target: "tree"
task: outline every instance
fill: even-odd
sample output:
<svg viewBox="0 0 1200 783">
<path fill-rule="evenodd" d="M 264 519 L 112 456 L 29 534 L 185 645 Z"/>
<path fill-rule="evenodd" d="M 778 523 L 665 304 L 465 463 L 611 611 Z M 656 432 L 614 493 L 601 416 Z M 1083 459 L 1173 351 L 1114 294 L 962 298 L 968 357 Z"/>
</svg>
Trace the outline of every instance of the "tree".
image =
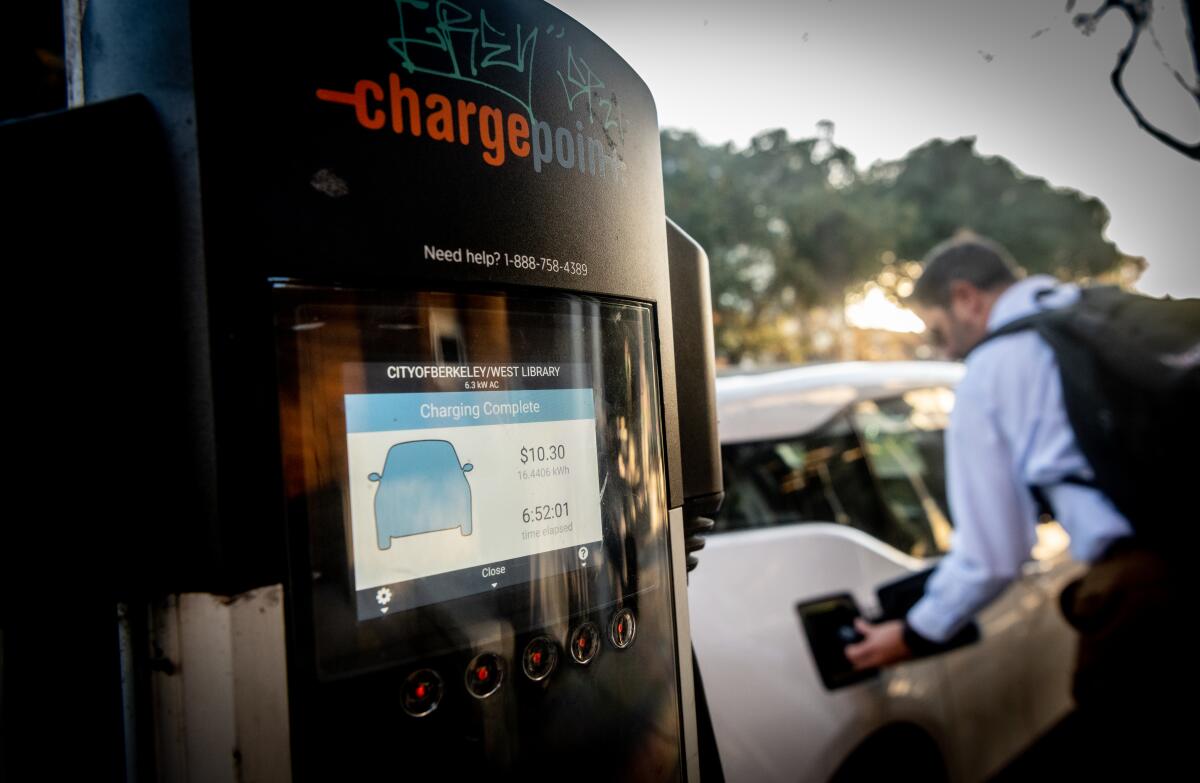
<svg viewBox="0 0 1200 783">
<path fill-rule="evenodd" d="M 846 287 L 869 276 L 882 245 L 879 233 L 853 189 L 857 174 L 853 155 L 832 141 L 832 124 L 817 138 L 790 140 L 782 129 L 757 134 L 746 150 L 737 151 L 730 144 L 709 148 L 691 132 L 663 131 L 662 145 L 668 213 L 706 248 L 710 259 L 719 352 L 734 362 L 758 356 L 795 360 L 805 358 L 804 344 L 780 339 L 781 322 L 794 318 L 799 308 L 839 305 Z"/>
<path fill-rule="evenodd" d="M 838 326 L 846 295 L 871 280 L 889 281 L 881 286 L 894 294 L 913 273 L 908 259 L 921 258 L 934 244 L 967 227 L 1004 243 L 1028 270 L 1078 278 L 1105 274 L 1131 261 L 1103 236 L 1110 214 L 1100 201 L 1025 175 L 1002 158 L 978 156 L 972 139 L 930 141 L 902 158 L 858 171 L 853 153 L 833 142 L 832 124 L 823 124 L 817 137 L 791 140 L 782 129 L 760 133 L 745 150 L 703 144 L 695 133 L 667 130 L 661 135 L 667 212 L 705 248 L 709 256 L 718 354 L 732 363 L 796 361 L 831 355 L 827 334 Z"/>
<path fill-rule="evenodd" d="M 996 239 L 1030 272 L 1045 272 L 1064 277 L 1092 277 L 1115 268 L 1124 257 L 1103 234 L 1110 216 L 1102 202 L 1073 190 L 1052 188 L 1044 179 L 1024 175 L 1003 157 L 979 157 L 972 137 L 949 142 L 935 139 L 909 152 L 902 161 L 875 167 L 862 179 L 872 201 L 892 201 L 896 211 L 907 215 L 908 220 L 888 227 L 892 250 L 901 258 L 921 258 L 934 244 L 965 228 Z"/>
</svg>

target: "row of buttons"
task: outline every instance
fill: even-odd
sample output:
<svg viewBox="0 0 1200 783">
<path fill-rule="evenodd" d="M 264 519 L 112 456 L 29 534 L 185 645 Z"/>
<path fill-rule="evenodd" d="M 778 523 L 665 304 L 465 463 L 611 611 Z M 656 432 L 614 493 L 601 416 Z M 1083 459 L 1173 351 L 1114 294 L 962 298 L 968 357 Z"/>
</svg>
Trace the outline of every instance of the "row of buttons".
<svg viewBox="0 0 1200 783">
<path fill-rule="evenodd" d="M 441 701 L 444 691 L 443 681 L 438 673 L 431 669 L 421 669 L 410 674 L 403 686 L 402 705 L 405 712 L 414 717 L 423 717 L 436 710 Z M 472 659 L 466 670 L 464 678 L 466 689 L 474 697 L 484 699 L 496 692 L 504 681 L 505 667 L 503 659 L 494 653 L 484 652 Z M 522 670 L 531 681 L 543 681 L 556 669 L 559 656 L 558 647 L 553 639 L 543 635 L 533 639 L 526 645 L 522 657 Z M 596 623 L 588 621 L 576 627 L 570 636 L 568 647 L 572 659 L 578 664 L 587 665 L 597 656 L 601 645 L 601 635 Z M 627 649 L 632 643 L 636 633 L 636 619 L 631 609 L 623 608 L 614 613 L 609 624 L 609 640 L 616 649 Z"/>
</svg>

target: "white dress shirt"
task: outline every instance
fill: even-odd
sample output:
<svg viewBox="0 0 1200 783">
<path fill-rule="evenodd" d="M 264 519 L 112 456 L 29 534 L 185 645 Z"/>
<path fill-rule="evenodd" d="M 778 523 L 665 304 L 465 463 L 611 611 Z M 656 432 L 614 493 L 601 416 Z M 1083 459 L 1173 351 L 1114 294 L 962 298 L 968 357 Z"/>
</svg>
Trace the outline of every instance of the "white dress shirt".
<svg viewBox="0 0 1200 783">
<path fill-rule="evenodd" d="M 1079 449 L 1064 408 L 1059 370 L 1052 349 L 1032 329 L 987 341 L 966 359 L 967 372 L 958 387 L 946 439 L 946 469 L 950 510 L 955 529 L 951 550 L 940 562 L 926 586 L 925 595 L 906 616 L 910 627 L 923 637 L 941 643 L 952 636 L 1020 574 L 1036 539 L 1037 509 L 1029 487 L 1040 485 L 1070 539 L 1071 554 L 1078 560 L 1093 561 L 1116 539 L 1132 534 L 1130 524 L 1101 492 L 1083 485 L 1056 483 L 1069 476 L 1092 480 L 1093 472 Z M 989 332 L 1042 308 L 1066 305 L 1080 296 L 1078 286 L 1059 284 L 1052 276 L 1038 275 L 1016 282 L 997 299 L 988 320 Z M 1052 293 L 1037 301 L 1038 291 L 1053 289 Z"/>
</svg>

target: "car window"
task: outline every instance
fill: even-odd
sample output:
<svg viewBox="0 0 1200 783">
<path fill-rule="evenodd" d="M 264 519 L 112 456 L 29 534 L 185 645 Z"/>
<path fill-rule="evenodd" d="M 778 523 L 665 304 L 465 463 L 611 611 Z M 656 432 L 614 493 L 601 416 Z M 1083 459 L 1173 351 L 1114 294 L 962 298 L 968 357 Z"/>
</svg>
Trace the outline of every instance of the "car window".
<svg viewBox="0 0 1200 783">
<path fill-rule="evenodd" d="M 896 528 L 893 538 L 910 542 L 906 550 L 916 556 L 931 556 L 948 550 L 951 529 L 946 492 L 944 461 L 944 436 L 954 398 L 951 389 L 939 387 L 909 391 L 901 396 L 856 404 L 853 412 L 854 422 L 860 432 L 880 495 Z"/>
<path fill-rule="evenodd" d="M 808 435 L 722 446 L 722 456 L 726 497 L 716 521 L 716 531 L 725 531 L 809 522 L 831 522 L 852 526 L 892 543 L 891 534 L 893 528 L 874 488 L 859 441 L 845 415 L 836 418 L 818 431 Z"/>
</svg>

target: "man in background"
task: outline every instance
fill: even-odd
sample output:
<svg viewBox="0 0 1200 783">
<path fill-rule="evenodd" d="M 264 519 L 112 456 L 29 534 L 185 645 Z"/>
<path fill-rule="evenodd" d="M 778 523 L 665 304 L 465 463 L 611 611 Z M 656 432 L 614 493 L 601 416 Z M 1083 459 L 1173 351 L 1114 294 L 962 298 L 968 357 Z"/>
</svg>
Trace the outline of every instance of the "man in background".
<svg viewBox="0 0 1200 783">
<path fill-rule="evenodd" d="M 1141 762 L 1122 750 L 1162 748 L 1163 702 L 1172 685 L 1164 638 L 1179 624 L 1165 561 L 1158 554 L 1139 545 L 1130 523 L 1103 492 L 1087 483 L 1095 477 L 1074 436 L 1064 403 L 1062 382 L 1054 351 L 1033 328 L 986 340 L 989 334 L 1043 309 L 1069 306 L 1081 296 L 1078 288 L 1045 275 L 1024 276 L 1004 249 L 990 240 L 966 233 L 938 245 L 929 254 L 910 300 L 935 346 L 967 364 L 946 436 L 946 466 L 950 511 L 956 527 L 953 545 L 928 581 L 923 598 L 900 620 L 874 624 L 858 621 L 862 641 L 846 647 L 846 656 L 859 669 L 882 667 L 936 651 L 1019 576 L 1035 542 L 1040 499 L 1068 533 L 1073 557 L 1093 565 L 1085 577 L 1063 593 L 1063 612 L 1082 635 L 1074 682 L 1074 695 L 1089 732 L 1105 751 L 1087 756 Z"/>
</svg>

